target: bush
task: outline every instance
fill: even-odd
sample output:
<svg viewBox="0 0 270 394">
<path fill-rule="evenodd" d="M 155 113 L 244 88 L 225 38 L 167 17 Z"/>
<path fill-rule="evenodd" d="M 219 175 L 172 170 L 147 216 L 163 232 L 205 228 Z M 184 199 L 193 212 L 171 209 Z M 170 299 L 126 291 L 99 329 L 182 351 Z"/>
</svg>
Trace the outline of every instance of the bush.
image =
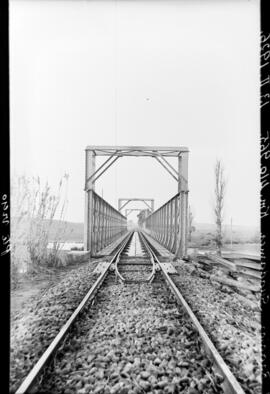
<svg viewBox="0 0 270 394">
<path fill-rule="evenodd" d="M 19 276 L 18 267 L 14 260 L 11 259 L 11 270 L 10 268 L 11 283 L 10 283 L 12 291 L 18 287 L 19 280 Z"/>
<path fill-rule="evenodd" d="M 83 246 L 73 246 L 75 247 L 71 247 L 70 250 L 73 251 L 83 251 L 84 250 Z"/>
<path fill-rule="evenodd" d="M 12 281 L 19 272 L 25 270 L 29 273 L 34 273 L 39 271 L 41 267 L 50 266 L 58 266 L 60 261 L 58 257 L 60 249 L 60 238 L 63 238 L 64 227 L 59 226 L 59 230 L 56 235 L 54 248 L 48 252 L 49 232 L 51 228 L 53 221 L 58 213 L 60 222 L 64 216 L 67 203 L 67 191 L 68 175 L 66 175 L 59 181 L 57 193 L 53 195 L 47 181 L 43 187 L 39 177 L 35 178 L 28 178 L 24 176 L 17 176 L 12 179 L 11 196 L 11 237 Z"/>
</svg>

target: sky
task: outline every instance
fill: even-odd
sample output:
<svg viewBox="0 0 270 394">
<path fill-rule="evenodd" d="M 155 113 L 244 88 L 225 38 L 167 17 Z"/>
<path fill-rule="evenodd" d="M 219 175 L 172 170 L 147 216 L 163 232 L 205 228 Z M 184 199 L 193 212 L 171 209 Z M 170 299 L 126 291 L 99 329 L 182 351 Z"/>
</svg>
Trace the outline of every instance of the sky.
<svg viewBox="0 0 270 394">
<path fill-rule="evenodd" d="M 260 127 L 259 92 L 259 43 L 259 0 L 188 0 L 92 0 L 69 1 L 65 0 L 10 0 L 10 111 L 11 175 L 38 176 L 54 189 L 64 174 L 69 173 L 67 220 L 77 222 L 84 221 L 84 193 L 85 149 L 87 145 L 185 146 L 189 148 L 189 201 L 196 223 L 214 223 L 214 165 L 217 158 L 222 160 L 227 181 L 224 218 L 226 223 L 241 225 L 259 225 L 259 147 Z M 119 198 L 134 197 L 154 198 L 156 209 L 177 193 L 177 183 L 154 158 L 121 158 L 96 182 L 96 191 L 116 208 Z M 128 208 L 144 208 L 144 204 L 134 202 Z M 137 212 L 128 217 L 135 220 Z M 98 163 L 105 159 L 99 158 Z"/>
</svg>

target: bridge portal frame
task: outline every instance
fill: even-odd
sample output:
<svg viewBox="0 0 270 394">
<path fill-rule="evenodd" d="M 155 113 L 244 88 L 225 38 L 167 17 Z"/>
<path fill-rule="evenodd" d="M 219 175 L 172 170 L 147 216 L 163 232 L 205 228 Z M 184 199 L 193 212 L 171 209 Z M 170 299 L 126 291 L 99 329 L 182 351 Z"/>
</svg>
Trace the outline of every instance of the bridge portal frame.
<svg viewBox="0 0 270 394">
<path fill-rule="evenodd" d="M 84 233 L 84 250 L 90 250 L 91 240 L 91 220 L 93 212 L 91 212 L 91 191 L 95 191 L 95 183 L 104 172 L 108 170 L 115 161 L 124 156 L 147 157 L 154 157 L 170 175 L 176 180 L 178 187 L 178 192 L 180 195 L 180 227 L 178 247 L 174 256 L 180 258 L 187 255 L 188 216 L 188 159 L 189 151 L 187 147 L 183 147 L 131 146 L 94 146 L 87 146 L 85 150 L 85 210 Z M 108 159 L 96 169 L 96 156 L 108 156 Z M 176 170 L 166 159 L 166 157 L 174 157 L 178 158 L 178 167 Z"/>
<path fill-rule="evenodd" d="M 135 211 L 140 212 L 144 209 L 140 208 L 127 208 L 129 209 L 125 209 L 125 216 L 128 217 L 130 213 Z"/>
<path fill-rule="evenodd" d="M 131 202 L 136 201 L 144 202 L 148 209 L 152 212 L 154 212 L 154 199 L 148 198 L 119 198 L 118 201 L 118 208 L 119 212 Z M 150 206 L 148 203 L 146 202 L 150 202 Z"/>
</svg>

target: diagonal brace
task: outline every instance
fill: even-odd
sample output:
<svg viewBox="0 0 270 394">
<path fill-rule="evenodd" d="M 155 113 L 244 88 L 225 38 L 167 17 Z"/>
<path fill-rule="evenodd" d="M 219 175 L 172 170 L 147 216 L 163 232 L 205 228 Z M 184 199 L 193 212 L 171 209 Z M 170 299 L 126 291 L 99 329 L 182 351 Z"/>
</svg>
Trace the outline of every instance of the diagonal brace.
<svg viewBox="0 0 270 394">
<path fill-rule="evenodd" d="M 164 168 L 165 168 L 168 173 L 170 173 L 170 174 L 178 183 L 178 179 L 166 166 L 156 155 L 155 158 Z"/>
<path fill-rule="evenodd" d="M 152 208 L 144 199 L 143 201 L 145 204 L 151 211 L 152 213 Z"/>
<path fill-rule="evenodd" d="M 117 154 L 118 153 L 116 152 L 112 154 L 98 169 L 88 178 L 86 182 L 88 182 L 97 175 L 98 172 Z M 109 168 L 109 167 L 110 166 L 106 167 Z"/>
<path fill-rule="evenodd" d="M 178 171 L 166 160 L 164 156 L 162 156 L 159 152 L 158 155 L 174 172 L 177 177 L 178 175 Z"/>
<path fill-rule="evenodd" d="M 125 202 L 119 209 L 120 212 L 131 200 L 129 200 Z"/>
<path fill-rule="evenodd" d="M 119 159 L 120 156 L 116 156 L 106 168 L 98 175 L 93 179 L 94 176 L 101 167 L 96 171 L 95 172 L 92 176 L 88 178 L 87 182 L 92 179 L 93 183 L 96 182 L 99 177 L 110 167 L 111 167 L 112 164 L 118 159 Z M 103 167 L 105 163 L 103 163 L 102 167 Z"/>
</svg>

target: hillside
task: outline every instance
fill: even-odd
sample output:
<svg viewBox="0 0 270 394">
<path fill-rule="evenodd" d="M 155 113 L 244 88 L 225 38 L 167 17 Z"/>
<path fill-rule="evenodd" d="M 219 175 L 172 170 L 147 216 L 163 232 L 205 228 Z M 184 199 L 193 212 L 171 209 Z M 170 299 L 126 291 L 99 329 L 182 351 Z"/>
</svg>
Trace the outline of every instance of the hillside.
<svg viewBox="0 0 270 394">
<path fill-rule="evenodd" d="M 52 228 L 50 232 L 50 240 L 54 239 L 58 228 L 64 228 L 66 225 L 66 240 L 72 242 L 83 242 L 83 230 L 84 226 L 83 223 L 63 222 L 54 221 Z M 259 242 L 260 231 L 258 227 L 253 226 L 249 226 L 233 225 L 233 242 Z M 210 234 L 214 234 L 215 230 L 215 224 L 199 223 L 194 223 L 196 230 L 192 234 L 192 238 L 194 241 L 199 240 L 201 241 L 210 237 Z M 225 239 L 230 240 L 231 232 L 230 224 L 224 226 Z"/>
<path fill-rule="evenodd" d="M 84 225 L 83 223 L 69 222 L 66 221 L 64 222 L 54 220 L 52 224 L 49 234 L 49 240 L 52 241 L 56 238 L 57 238 L 57 233 L 63 233 L 64 235 L 62 240 L 68 242 L 83 242 Z"/>
<path fill-rule="evenodd" d="M 255 243 L 260 243 L 260 231 L 259 227 L 255 226 L 232 225 L 232 237 L 233 243 L 244 243 L 248 242 Z M 199 242 L 200 244 L 209 242 L 215 232 L 215 228 L 216 228 L 214 224 L 198 223 L 194 222 L 194 226 L 196 230 L 192 234 L 192 242 Z M 230 242 L 231 238 L 231 225 L 224 225 L 223 231 L 225 238 L 225 242 Z"/>
<path fill-rule="evenodd" d="M 57 239 L 57 240 L 69 242 L 83 242 L 83 235 L 84 227 L 83 223 L 79 223 L 69 222 L 65 221 L 53 220 L 50 226 L 49 233 L 49 241 L 53 241 Z M 18 225 L 15 218 L 11 218 L 11 226 L 16 227 L 16 232 L 19 234 L 27 234 L 29 225 L 29 221 L 26 219 L 22 220 Z M 48 222 L 46 219 L 45 223 Z"/>
<path fill-rule="evenodd" d="M 56 239 L 67 242 L 83 242 L 84 224 L 82 223 L 63 221 L 54 220 L 51 225 L 49 233 L 49 241 L 52 241 Z M 260 236 L 260 232 L 258 227 L 252 226 L 247 226 L 233 225 L 233 242 L 239 243 L 250 242 L 259 242 Z M 192 234 L 192 241 L 195 243 L 208 243 L 215 231 L 215 224 L 199 223 L 194 222 L 195 230 Z M 225 238 L 229 243 L 231 235 L 231 230 L 229 225 L 225 226 L 224 227 Z M 26 231 L 27 224 L 25 222 L 23 225 L 23 230 Z"/>
</svg>

